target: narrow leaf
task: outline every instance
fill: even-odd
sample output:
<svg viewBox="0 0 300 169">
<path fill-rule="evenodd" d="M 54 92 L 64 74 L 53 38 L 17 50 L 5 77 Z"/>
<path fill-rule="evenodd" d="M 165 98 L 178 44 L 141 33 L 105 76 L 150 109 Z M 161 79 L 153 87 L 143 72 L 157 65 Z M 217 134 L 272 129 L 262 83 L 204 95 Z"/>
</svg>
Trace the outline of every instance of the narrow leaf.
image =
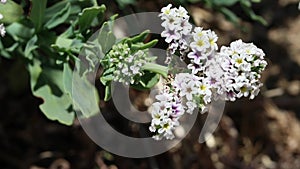
<svg viewBox="0 0 300 169">
<path fill-rule="evenodd" d="M 109 101 L 110 100 L 112 96 L 111 90 L 111 86 L 109 83 L 105 88 L 105 94 L 104 101 Z"/>
<path fill-rule="evenodd" d="M 59 12 L 55 14 L 46 22 L 45 26 L 47 29 L 51 29 L 65 22 L 68 18 L 69 17 L 71 8 L 70 7 L 70 3 L 66 3 L 68 4 Z"/>
<path fill-rule="evenodd" d="M 30 53 L 33 51 L 37 48 L 39 47 L 36 45 L 36 43 L 38 39 L 36 35 L 30 39 L 26 45 L 24 53 L 25 57 L 31 60 L 33 57 L 31 56 L 34 56 Z"/>
<path fill-rule="evenodd" d="M 43 23 L 44 19 L 46 6 L 47 4 L 47 0 L 32 0 L 32 9 L 30 14 L 30 18 L 32 22 L 33 22 L 35 26 L 36 32 L 39 32 Z"/>
</svg>

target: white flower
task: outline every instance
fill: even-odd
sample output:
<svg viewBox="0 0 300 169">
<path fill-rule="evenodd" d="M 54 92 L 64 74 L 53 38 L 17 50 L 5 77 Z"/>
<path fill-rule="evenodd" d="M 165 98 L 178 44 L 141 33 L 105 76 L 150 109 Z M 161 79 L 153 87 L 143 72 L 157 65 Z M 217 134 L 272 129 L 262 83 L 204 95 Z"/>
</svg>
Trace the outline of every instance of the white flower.
<svg viewBox="0 0 300 169">
<path fill-rule="evenodd" d="M 177 31 L 176 29 L 170 29 L 168 28 L 164 30 L 161 34 L 162 37 L 166 37 L 165 41 L 168 43 L 172 42 L 171 41 L 180 39 L 180 35 Z"/>
<path fill-rule="evenodd" d="M 0 2 L 4 4 L 8 1 L 6 0 L 1 0 Z"/>
<path fill-rule="evenodd" d="M 191 46 L 192 49 L 202 52 L 203 50 L 203 52 L 206 51 L 207 48 L 209 48 L 209 40 L 206 36 L 202 36 L 201 38 L 196 39 L 196 41 L 192 42 L 190 46 Z"/>
<path fill-rule="evenodd" d="M 160 134 L 167 132 L 171 132 L 171 131 L 173 127 L 173 121 L 169 118 L 165 119 L 161 122 L 160 126 L 162 127 L 158 130 L 159 135 Z"/>
<path fill-rule="evenodd" d="M 206 57 L 201 54 L 202 53 L 196 50 L 191 51 L 193 52 L 188 53 L 187 57 L 191 59 L 193 62 L 193 63 L 200 64 L 202 61 L 202 64 L 205 59 L 206 61 Z"/>
<path fill-rule="evenodd" d="M 260 90 L 260 87 L 264 85 L 261 83 L 260 83 L 257 85 L 252 87 L 251 96 L 250 94 L 250 99 L 254 99 L 258 94 Z"/>
<path fill-rule="evenodd" d="M 218 46 L 216 42 L 217 42 L 218 38 L 218 37 L 214 31 L 210 31 L 210 29 L 207 33 L 207 38 L 208 36 L 209 43 L 213 51 L 214 50 L 218 50 Z"/>
<path fill-rule="evenodd" d="M 0 20 L 3 19 L 3 16 L 0 12 Z"/>
<path fill-rule="evenodd" d="M 181 102 L 177 101 L 176 101 L 172 103 L 172 115 L 171 113 L 172 118 L 177 118 L 183 115 L 184 114 L 184 110 L 182 105 Z"/>
<path fill-rule="evenodd" d="M 207 103 L 211 102 L 211 100 L 212 92 L 211 92 L 209 84 L 208 84 L 204 82 L 202 82 L 199 87 L 200 91 L 199 92 L 200 95 L 203 95 L 203 99 L 206 104 L 209 104 Z"/>
<path fill-rule="evenodd" d="M 156 131 L 154 129 L 155 125 L 159 125 L 160 124 L 162 115 L 161 115 L 159 111 L 155 113 L 152 113 L 152 121 L 153 125 L 152 126 L 154 127 L 150 128 L 153 130 L 151 131 Z"/>
<path fill-rule="evenodd" d="M 162 102 L 168 102 L 172 100 L 173 99 L 172 94 L 167 93 L 163 93 L 161 94 L 156 96 L 156 99 Z"/>
<path fill-rule="evenodd" d="M 130 70 L 131 70 L 133 74 L 138 74 L 140 70 L 140 67 L 133 65 L 131 67 L 130 65 Z"/>
<path fill-rule="evenodd" d="M 180 6 L 177 11 L 179 17 L 184 19 L 188 19 L 189 18 L 188 13 L 187 11 L 184 7 Z"/>
<path fill-rule="evenodd" d="M 194 29 L 193 36 L 194 40 L 196 40 L 202 38 L 204 36 L 205 32 L 204 32 L 202 27 L 197 27 Z"/>
<path fill-rule="evenodd" d="M 5 36 L 6 32 L 5 28 L 3 24 L 0 24 L 0 34 L 3 38 Z"/>
<path fill-rule="evenodd" d="M 191 81 L 187 83 L 183 83 L 182 86 L 180 94 L 180 96 L 183 96 L 181 97 L 185 96 L 187 100 L 192 100 L 193 98 L 193 94 L 196 94 L 197 92 L 197 88 L 195 86 L 195 82 L 193 81 Z"/>
<path fill-rule="evenodd" d="M 196 107 L 197 109 L 197 104 L 193 101 L 188 101 L 186 104 L 187 108 L 186 112 L 190 114 L 192 114 L 195 109 Z"/>
<path fill-rule="evenodd" d="M 123 69 L 121 71 L 123 74 L 128 75 L 129 75 L 129 71 L 128 70 L 127 65 L 124 65 Z"/>
<path fill-rule="evenodd" d="M 162 13 L 158 16 L 162 16 L 160 17 L 165 16 L 166 16 L 170 14 L 171 10 L 172 4 L 170 4 L 167 6 L 162 8 L 161 11 Z"/>
<path fill-rule="evenodd" d="M 188 64 L 187 68 L 191 70 L 192 70 L 192 74 L 196 74 L 201 71 L 203 70 L 203 66 L 202 68 L 199 64 L 193 63 L 189 64 Z"/>
<path fill-rule="evenodd" d="M 245 72 L 250 72 L 251 70 L 251 64 L 246 62 L 246 63 L 241 64 L 240 66 L 240 70 L 244 71 Z"/>
<path fill-rule="evenodd" d="M 231 55 L 243 53 L 244 48 L 245 44 L 246 43 L 242 42 L 242 40 L 239 40 L 235 41 L 230 44 L 230 48 L 232 52 Z"/>
<path fill-rule="evenodd" d="M 182 20 L 180 23 L 178 30 L 181 30 L 181 34 L 185 35 L 189 35 L 192 29 L 192 26 L 188 20 Z"/>
<path fill-rule="evenodd" d="M 248 94 L 249 96 L 251 90 L 251 86 L 248 85 L 250 84 L 241 83 L 239 83 L 235 86 L 237 86 L 236 89 L 236 90 L 240 92 L 237 93 L 237 97 L 240 98 L 244 96 L 244 97 L 248 97 Z"/>
<path fill-rule="evenodd" d="M 237 67 L 238 67 L 244 63 L 245 63 L 245 55 L 234 54 L 232 57 L 234 65 Z"/>
</svg>

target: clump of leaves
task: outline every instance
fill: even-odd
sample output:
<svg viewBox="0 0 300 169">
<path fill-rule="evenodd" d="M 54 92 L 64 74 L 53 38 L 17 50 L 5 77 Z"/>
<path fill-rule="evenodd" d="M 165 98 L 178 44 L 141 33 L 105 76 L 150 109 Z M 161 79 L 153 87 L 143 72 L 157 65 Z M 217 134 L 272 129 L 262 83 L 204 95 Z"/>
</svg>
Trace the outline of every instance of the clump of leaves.
<svg viewBox="0 0 300 169">
<path fill-rule="evenodd" d="M 71 67 L 77 60 L 77 55 L 91 33 L 93 28 L 102 22 L 106 7 L 103 5 L 99 5 L 94 1 L 80 1 L 70 0 L 60 1 L 52 5 L 48 5 L 47 0 L 32 0 L 30 4 L 30 10 L 28 14 L 23 14 L 22 7 L 11 0 L 8 0 L 3 14 L 5 18 L 9 19 L 6 26 L 7 34 L 5 38 L 1 39 L 0 45 L 1 55 L 7 58 L 12 59 L 21 58 L 28 69 L 30 76 L 31 89 L 34 96 L 42 98 L 44 102 L 40 106 L 41 111 L 51 120 L 57 120 L 62 123 L 68 125 L 72 124 L 75 116 L 73 103 L 71 93 L 70 79 L 72 78 L 72 71 Z"/>
<path fill-rule="evenodd" d="M 43 99 L 43 103 L 40 106 L 41 111 L 51 120 L 56 120 L 65 125 L 71 125 L 75 117 L 75 110 L 81 112 L 82 117 L 89 117 L 98 112 L 99 97 L 96 89 L 87 79 L 87 74 L 97 69 L 96 65 L 101 64 L 104 69 L 104 73 L 101 78 L 101 82 L 106 86 L 106 95 L 104 99 L 108 101 L 111 95 L 111 89 L 110 85 L 113 80 L 111 70 L 116 68 L 108 64 L 105 60 L 110 60 L 112 56 L 108 53 L 117 46 L 121 44 L 125 44 L 129 45 L 130 51 L 133 54 L 139 51 L 146 51 L 157 43 L 157 39 L 144 44 L 144 41 L 150 32 L 146 31 L 134 37 L 128 37 L 121 40 L 116 39 L 112 31 L 114 20 L 116 15 L 112 16 L 109 21 L 103 23 L 106 7 L 103 5 L 98 5 L 97 1 L 93 0 L 82 1 L 72 0 L 66 0 L 49 3 L 45 0 L 32 0 L 29 4 L 25 4 L 31 10 L 25 15 L 22 6 L 10 0 L 8 0 L 4 11 L 7 35 L 0 39 L 0 55 L 8 59 L 21 59 L 26 66 L 29 72 L 31 89 L 34 96 Z M 131 85 L 140 89 L 149 89 L 159 81 L 159 74 L 166 76 L 166 71 L 158 71 L 163 69 L 158 65 L 152 63 L 143 65 L 142 75 L 134 77 L 137 83 Z M 91 36 L 100 26 L 100 29 L 94 41 L 89 40 Z M 88 65 L 81 60 L 77 56 L 83 56 Z M 156 57 L 149 57 L 150 61 L 154 61 Z M 74 67 L 77 68 L 79 73 L 74 73 Z M 4 7 L 0 4 L 0 9 Z"/>
</svg>

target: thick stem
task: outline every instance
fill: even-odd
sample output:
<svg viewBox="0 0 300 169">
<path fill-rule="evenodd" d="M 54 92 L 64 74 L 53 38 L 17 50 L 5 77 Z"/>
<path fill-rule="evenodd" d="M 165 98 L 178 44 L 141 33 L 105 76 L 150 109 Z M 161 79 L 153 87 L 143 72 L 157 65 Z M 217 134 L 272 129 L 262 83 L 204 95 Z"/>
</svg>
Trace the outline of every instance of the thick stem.
<svg viewBox="0 0 300 169">
<path fill-rule="evenodd" d="M 161 75 L 165 78 L 167 78 L 168 74 L 168 67 L 156 64 L 157 63 L 147 63 L 141 68 L 144 70 L 152 71 L 153 72 L 157 73 Z"/>
</svg>

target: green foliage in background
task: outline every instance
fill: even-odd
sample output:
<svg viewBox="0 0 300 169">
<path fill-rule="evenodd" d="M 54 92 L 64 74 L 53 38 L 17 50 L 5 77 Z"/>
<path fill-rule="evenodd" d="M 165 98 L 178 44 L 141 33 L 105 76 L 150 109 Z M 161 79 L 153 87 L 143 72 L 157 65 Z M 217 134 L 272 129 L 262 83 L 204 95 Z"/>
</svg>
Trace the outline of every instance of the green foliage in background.
<svg viewBox="0 0 300 169">
<path fill-rule="evenodd" d="M 77 1 L 79 0 L 64 0 L 56 2 L 51 5 L 45 0 L 32 0 L 30 4 L 30 10 L 28 14 L 24 14 L 23 7 L 15 2 L 10 0 L 4 5 L 0 5 L 0 9 L 5 9 L 3 13 L 5 19 L 7 35 L 0 40 L 0 55 L 8 59 L 21 59 L 28 69 L 30 76 L 30 84 L 33 95 L 44 100 L 40 107 L 41 111 L 51 120 L 56 120 L 65 125 L 71 125 L 75 117 L 75 110 L 79 110 L 83 117 L 88 117 L 93 115 L 98 112 L 99 97 L 96 89 L 87 79 L 85 75 L 96 68 L 95 66 L 100 63 L 101 56 L 105 56 L 115 44 L 120 43 L 115 37 L 112 32 L 113 24 L 116 15 L 112 16 L 110 21 L 103 22 L 106 8 L 104 5 L 98 5 L 97 1 L 93 0 Z M 148 72 L 140 80 L 147 88 L 151 87 L 157 83 L 159 77 L 155 71 L 155 66 L 151 65 L 147 67 Z M 100 80 L 106 87 L 105 101 L 109 100 L 111 93 L 110 84 L 113 79 L 107 80 L 107 77 L 112 74 L 106 74 Z M 156 44 L 157 40 L 144 44 L 143 41 L 149 33 L 144 33 L 132 38 L 144 37 L 138 40 L 140 48 L 149 48 Z M 78 57 L 83 47 L 86 49 L 94 49 L 89 51 L 84 51 L 84 55 L 85 59 L 88 63 L 88 67 L 83 67 Z M 87 41 L 95 31 L 100 28 L 99 33 L 94 43 L 88 43 Z M 80 65 L 82 70 L 78 74 L 73 72 L 75 65 Z M 156 81 L 149 79 L 149 75 L 156 77 Z M 123 42 L 133 40 L 129 37 L 122 40 Z M 77 92 L 74 96 L 72 90 Z M 101 63 L 104 68 L 107 66 Z M 155 72 L 150 72 L 152 68 Z M 152 86 L 147 86 L 150 82 Z"/>
<path fill-rule="evenodd" d="M 22 59 L 27 66 L 30 76 L 31 89 L 34 96 L 41 98 L 43 102 L 40 106 L 41 111 L 51 120 L 57 120 L 61 123 L 68 125 L 72 124 L 75 117 L 74 108 L 71 95 L 70 80 L 72 77 L 72 68 L 77 60 L 77 55 L 91 33 L 93 26 L 101 25 L 106 8 L 103 4 L 99 6 L 95 1 L 88 1 L 66 0 L 57 2 L 50 6 L 48 6 L 47 0 L 32 0 L 30 4 L 30 10 L 28 14 L 23 15 L 23 11 L 21 6 L 9 0 L 7 4 L 0 6 L 5 8 L 4 17 L 11 21 L 6 27 L 7 35 L 1 39 L 1 55 L 7 58 Z"/>
<path fill-rule="evenodd" d="M 112 47 L 121 43 L 127 43 L 132 51 L 143 50 L 153 47 L 157 42 L 157 40 L 143 43 L 150 32 L 146 31 L 134 37 L 130 37 L 119 40 L 113 35 L 112 30 L 114 21 L 116 15 L 112 16 L 109 21 L 104 22 L 106 7 L 98 4 L 96 0 L 65 0 L 55 1 L 39 0 L 23 1 L 19 4 L 11 0 L 8 0 L 6 4 L 0 4 L 0 10 L 4 17 L 1 21 L 5 24 L 7 33 L 5 37 L 0 39 L 0 56 L 8 59 L 21 60 L 28 70 L 30 77 L 30 84 L 33 95 L 44 100 L 39 109 L 51 120 L 56 120 L 65 125 L 71 125 L 75 117 L 75 110 L 79 110 L 83 117 L 89 117 L 98 112 L 99 97 L 96 89 L 85 77 L 88 73 L 96 68 L 96 65 L 101 64 L 104 69 L 104 74 L 100 79 L 105 88 L 105 102 L 111 97 L 111 87 L 113 67 L 108 66 L 108 63 L 99 60 L 99 56 L 107 60 L 110 59 L 108 54 Z M 230 6 L 239 3 L 251 18 L 265 24 L 265 21 L 260 17 L 254 14 L 251 8 L 252 1 L 246 0 L 182 0 L 182 3 L 191 2 L 202 2 L 211 8 L 219 10 L 233 22 L 237 22 L 237 16 L 229 10 Z M 143 66 L 142 70 L 143 74 L 134 78 L 138 80 L 132 87 L 142 90 L 152 88 L 158 81 L 160 76 L 167 77 L 167 69 L 154 63 L 150 63 Z M 115 0 L 122 8 L 129 4 L 134 4 L 136 0 Z M 81 62 L 78 57 L 84 47 L 85 60 L 89 63 L 87 67 L 82 66 Z M 93 43 L 86 42 L 98 28 L 100 30 Z M 73 74 L 75 65 L 80 65 L 79 74 Z M 77 94 L 73 96 L 74 89 Z M 72 81 L 77 84 L 73 86 Z"/>
<path fill-rule="evenodd" d="M 238 23 L 239 19 L 237 15 L 229 9 L 229 7 L 234 5 L 239 4 L 240 6 L 243 10 L 251 19 L 260 23 L 264 25 L 267 25 L 267 22 L 260 16 L 255 14 L 255 13 L 252 8 L 252 4 L 255 3 L 260 3 L 260 0 L 203 0 L 206 5 L 211 8 L 219 11 L 224 14 L 225 17 L 230 21 L 236 24 Z M 199 1 L 201 0 L 187 0 L 191 2 Z"/>
<path fill-rule="evenodd" d="M 166 4 L 171 3 L 175 3 L 179 5 L 187 5 L 188 3 L 193 4 L 198 3 L 202 4 L 207 7 L 207 8 L 212 9 L 221 13 L 230 21 L 236 25 L 239 25 L 239 22 L 240 18 L 229 8 L 237 4 L 239 4 L 239 5 L 245 13 L 250 19 L 264 25 L 267 25 L 267 23 L 265 19 L 264 19 L 260 16 L 256 14 L 255 13 L 252 8 L 253 4 L 262 2 L 260 1 L 262 0 L 180 0 L 170 1 L 171 0 L 163 2 Z M 127 5 L 133 5 L 139 0 L 116 0 L 121 9 L 122 8 L 123 8 Z"/>
</svg>

